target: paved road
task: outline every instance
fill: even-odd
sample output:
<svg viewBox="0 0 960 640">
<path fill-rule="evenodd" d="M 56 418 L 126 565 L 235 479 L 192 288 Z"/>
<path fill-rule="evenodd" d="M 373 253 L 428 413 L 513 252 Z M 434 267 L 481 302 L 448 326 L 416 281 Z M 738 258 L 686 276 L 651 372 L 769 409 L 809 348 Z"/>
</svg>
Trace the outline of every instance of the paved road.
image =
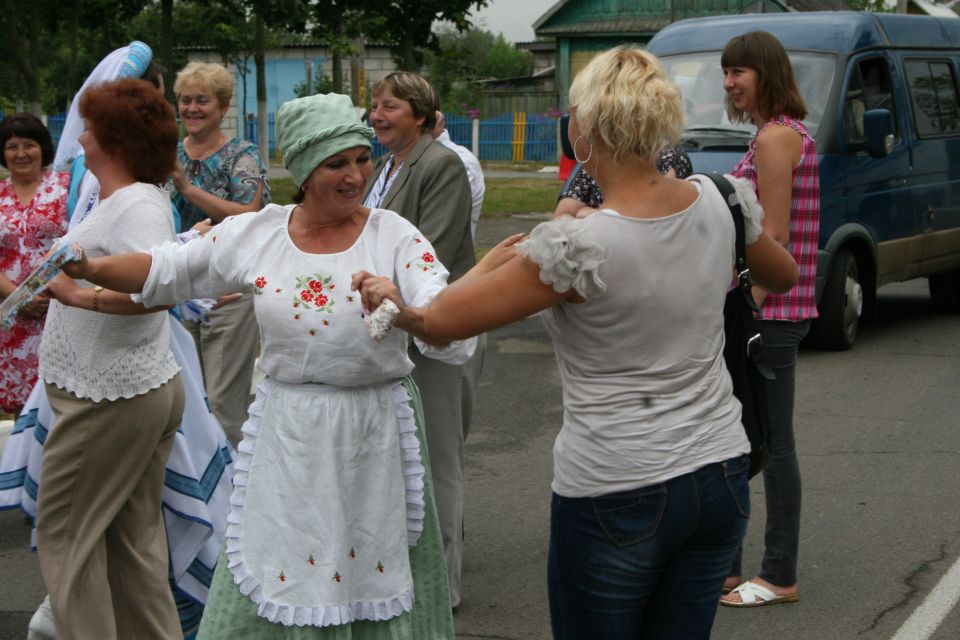
<svg viewBox="0 0 960 640">
<path fill-rule="evenodd" d="M 929 596 L 948 594 L 951 583 L 935 588 L 960 556 L 960 431 L 957 427 L 960 405 L 960 321 L 932 312 L 924 280 L 881 289 L 881 321 L 863 331 L 854 349 L 843 354 L 804 350 L 800 355 L 797 406 L 797 431 L 805 488 L 800 578 L 802 602 L 756 610 L 720 610 L 714 631 L 714 638 L 861 639 L 890 639 L 921 603 L 933 604 L 933 612 L 924 616 L 937 631 L 906 636 L 915 640 L 960 638 L 960 615 L 949 599 L 940 605 Z M 544 578 L 552 441 L 561 419 L 558 379 L 550 345 L 537 318 L 492 333 L 475 423 L 467 445 L 466 549 L 463 602 L 456 618 L 458 639 L 537 640 L 549 637 Z M 35 559 L 26 549 L 30 532 L 16 512 L 0 512 L 0 640 L 22 639 L 29 615 L 44 593 Z M 753 482 L 754 517 L 746 542 L 747 570 L 755 570 L 759 561 L 763 512 L 761 482 Z M 938 629 L 939 609 L 949 612 Z"/>
</svg>

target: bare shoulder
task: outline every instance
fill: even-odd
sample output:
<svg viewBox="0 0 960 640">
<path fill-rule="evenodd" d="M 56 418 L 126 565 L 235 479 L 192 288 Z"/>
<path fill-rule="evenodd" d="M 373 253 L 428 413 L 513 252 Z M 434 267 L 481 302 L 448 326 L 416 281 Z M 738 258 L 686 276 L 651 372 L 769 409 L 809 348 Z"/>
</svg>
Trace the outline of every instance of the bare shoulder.
<svg viewBox="0 0 960 640">
<path fill-rule="evenodd" d="M 799 132 L 789 126 L 773 124 L 766 127 L 757 134 L 756 151 L 757 155 L 763 157 L 789 157 L 794 165 L 798 163 L 801 155 L 803 144 L 803 138 Z"/>
</svg>

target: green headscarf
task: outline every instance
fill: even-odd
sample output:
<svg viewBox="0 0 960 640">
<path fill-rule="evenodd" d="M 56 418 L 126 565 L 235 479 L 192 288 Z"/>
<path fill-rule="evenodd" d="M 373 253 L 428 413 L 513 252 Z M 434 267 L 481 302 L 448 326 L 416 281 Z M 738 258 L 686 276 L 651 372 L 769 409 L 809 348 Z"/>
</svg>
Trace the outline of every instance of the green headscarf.
<svg viewBox="0 0 960 640">
<path fill-rule="evenodd" d="M 373 129 L 361 122 L 349 96 L 331 93 L 324 95 L 320 94 L 292 100 L 282 104 L 277 114 L 276 125 L 277 141 L 285 166 L 290 172 L 298 188 L 323 160 L 343 150 L 359 146 L 372 147 Z"/>
</svg>

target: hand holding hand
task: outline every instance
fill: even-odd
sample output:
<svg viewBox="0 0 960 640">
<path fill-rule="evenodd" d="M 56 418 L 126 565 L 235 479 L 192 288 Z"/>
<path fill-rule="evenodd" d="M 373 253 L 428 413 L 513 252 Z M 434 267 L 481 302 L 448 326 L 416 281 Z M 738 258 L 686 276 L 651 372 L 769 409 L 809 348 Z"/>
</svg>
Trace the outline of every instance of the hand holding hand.
<svg viewBox="0 0 960 640">
<path fill-rule="evenodd" d="M 366 271 L 361 271 L 353 274 L 351 284 L 351 291 L 360 291 L 362 304 L 365 309 L 371 312 L 379 306 L 383 300 L 388 298 L 394 302 L 401 311 L 406 306 L 397 287 L 392 280 L 382 276 L 376 276 Z"/>
<path fill-rule="evenodd" d="M 195 224 L 192 229 L 203 235 L 209 232 L 214 226 L 212 221 L 209 217 Z"/>
<path fill-rule="evenodd" d="M 491 249 L 481 260 L 477 265 L 480 270 L 487 272 L 492 271 L 519 255 L 516 250 L 515 245 L 527 237 L 525 233 L 518 233 L 507 237 Z"/>
</svg>

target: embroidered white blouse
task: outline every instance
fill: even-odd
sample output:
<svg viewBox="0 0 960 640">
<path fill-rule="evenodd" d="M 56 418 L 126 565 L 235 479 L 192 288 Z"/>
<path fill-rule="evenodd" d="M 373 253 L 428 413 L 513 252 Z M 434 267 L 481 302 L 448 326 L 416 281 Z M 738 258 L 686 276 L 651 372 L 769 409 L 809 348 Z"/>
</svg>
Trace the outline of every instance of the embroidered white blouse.
<svg viewBox="0 0 960 640">
<path fill-rule="evenodd" d="M 416 544 L 424 521 L 423 467 L 410 399 L 399 380 L 414 368 L 407 354 L 407 333 L 394 328 L 378 342 L 368 332 L 358 293 L 350 291 L 351 275 L 361 269 L 393 279 L 408 305 L 426 305 L 445 285 L 448 275 L 429 244 L 412 224 L 393 212 L 374 208 L 353 247 L 331 255 L 300 252 L 287 234 L 291 206 L 269 205 L 259 212 L 228 218 L 204 237 L 181 246 L 170 243 L 151 251 L 153 262 L 142 296 L 146 305 L 165 304 L 188 298 L 211 297 L 227 291 L 252 290 L 262 343 L 260 366 L 268 376 L 260 386 L 240 442 L 226 538 L 228 565 L 238 589 L 256 604 L 259 616 L 283 625 L 331 626 L 362 620 L 387 620 L 413 608 L 413 583 L 407 548 Z M 471 356 L 477 342 L 473 338 L 440 349 L 417 343 L 423 354 L 460 365 Z"/>
<path fill-rule="evenodd" d="M 272 379 L 287 383 L 316 382 L 339 386 L 365 385 L 401 378 L 414 368 L 406 349 L 407 334 L 392 330 L 380 343 L 370 338 L 364 322 L 359 293 L 350 291 L 351 275 L 361 269 L 394 279 L 408 305 L 425 306 L 446 284 L 448 272 L 438 260 L 432 246 L 415 227 L 393 211 L 373 209 L 356 243 L 344 252 L 332 254 L 308 254 L 295 247 L 287 228 L 292 206 L 269 205 L 259 212 L 229 217 L 200 240 L 180 246 L 170 243 L 151 250 L 153 266 L 141 297 L 146 305 L 170 304 L 184 299 L 216 296 L 225 292 L 252 290 L 262 343 L 259 367 Z M 459 365 L 473 354 L 474 338 L 439 349 L 417 341 L 417 346 L 426 356 Z"/>
</svg>

